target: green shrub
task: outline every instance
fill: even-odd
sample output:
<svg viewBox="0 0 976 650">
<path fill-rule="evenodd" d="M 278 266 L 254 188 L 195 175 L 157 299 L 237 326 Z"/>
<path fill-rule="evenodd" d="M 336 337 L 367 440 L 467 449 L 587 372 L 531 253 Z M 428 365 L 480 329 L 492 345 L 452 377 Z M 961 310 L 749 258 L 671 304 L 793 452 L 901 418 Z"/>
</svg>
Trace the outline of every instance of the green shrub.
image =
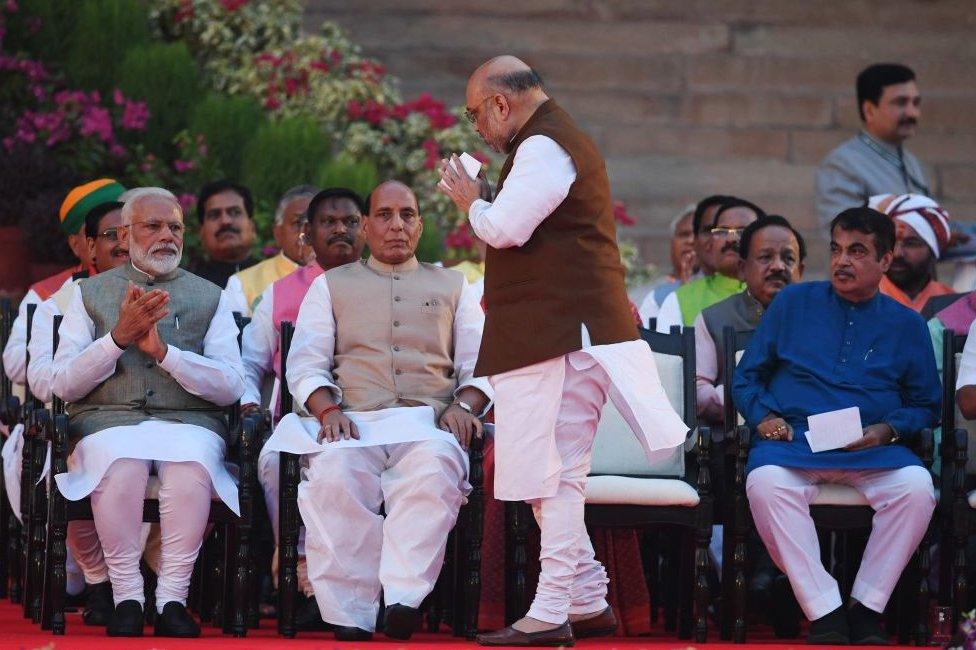
<svg viewBox="0 0 976 650">
<path fill-rule="evenodd" d="M 374 163 L 365 160 L 355 161 L 347 156 L 341 155 L 321 165 L 315 180 L 317 186 L 323 189 L 333 187 L 344 187 L 353 190 L 365 198 L 380 181 L 379 173 Z"/>
<path fill-rule="evenodd" d="M 257 200 L 275 202 L 290 187 L 314 180 L 319 169 L 330 156 L 331 144 L 314 119 L 309 117 L 291 117 L 262 125 L 245 147 L 241 181 L 249 187 Z"/>
<path fill-rule="evenodd" d="M 235 179 L 241 179 L 243 154 L 248 141 L 259 129 L 264 122 L 264 112 L 254 99 L 244 96 L 229 97 L 217 94 L 210 94 L 198 105 L 194 108 L 190 120 L 190 132 L 203 134 L 206 140 L 210 156 L 222 172 L 224 177 Z"/>
<path fill-rule="evenodd" d="M 77 85 L 107 93 L 115 87 L 120 68 L 129 50 L 144 45 L 150 41 L 150 22 L 144 3 L 137 0 L 86 0 L 82 2 L 67 2 L 55 0 L 49 4 L 56 5 L 56 11 L 61 12 L 68 6 L 73 6 L 75 14 L 72 18 L 75 22 L 70 39 L 70 55 L 64 61 L 69 78 Z M 55 19 L 58 25 L 63 25 L 65 17 L 55 13 Z M 56 27 L 52 30 L 61 31 L 62 27 Z"/>
<path fill-rule="evenodd" d="M 67 2 L 56 0 L 20 0 L 18 10 L 6 15 L 6 33 L 3 40 L 3 49 L 9 52 L 26 52 L 31 58 L 43 60 L 47 64 L 61 64 L 69 54 L 72 46 L 78 10 L 82 3 Z"/>
<path fill-rule="evenodd" d="M 416 253 L 418 260 L 425 262 L 435 262 L 443 260 L 445 248 L 444 243 L 444 235 L 436 219 L 428 217 L 424 219 L 424 229 L 420 239 Z"/>
<path fill-rule="evenodd" d="M 128 51 L 119 69 L 119 86 L 128 97 L 145 101 L 150 111 L 150 117 L 146 134 L 140 140 L 151 151 L 168 155 L 174 153 L 173 138 L 182 130 L 186 129 L 192 107 L 199 100 L 200 88 L 198 67 L 183 43 L 154 43 L 133 48 Z"/>
</svg>

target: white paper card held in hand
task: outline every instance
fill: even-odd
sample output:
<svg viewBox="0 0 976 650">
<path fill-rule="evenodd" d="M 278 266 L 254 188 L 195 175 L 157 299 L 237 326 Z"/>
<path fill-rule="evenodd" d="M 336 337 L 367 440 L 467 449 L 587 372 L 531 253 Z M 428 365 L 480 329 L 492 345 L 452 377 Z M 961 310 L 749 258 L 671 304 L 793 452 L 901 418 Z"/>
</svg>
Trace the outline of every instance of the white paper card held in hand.
<svg viewBox="0 0 976 650">
<path fill-rule="evenodd" d="M 813 453 L 841 448 L 863 437 L 863 430 L 858 406 L 814 415 L 808 417 L 808 430 L 806 434 L 807 440 Z"/>
<path fill-rule="evenodd" d="M 462 166 L 469 177 L 475 180 L 483 164 L 465 151 L 459 157 Z M 451 161 L 452 167 L 457 167 L 453 165 L 453 160 Z"/>
</svg>

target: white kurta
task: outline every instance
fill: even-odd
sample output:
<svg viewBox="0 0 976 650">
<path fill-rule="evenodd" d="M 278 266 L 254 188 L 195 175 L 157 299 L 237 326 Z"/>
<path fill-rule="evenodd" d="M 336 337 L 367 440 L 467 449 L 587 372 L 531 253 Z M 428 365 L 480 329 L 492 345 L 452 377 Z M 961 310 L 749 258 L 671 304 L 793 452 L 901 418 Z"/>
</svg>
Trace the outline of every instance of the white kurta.
<svg viewBox="0 0 976 650">
<path fill-rule="evenodd" d="M 671 292 L 662 303 L 657 316 L 656 327 L 656 331 L 662 333 L 670 333 L 671 327 L 674 326 L 683 327 L 684 325 L 679 302 L 677 292 Z"/>
<path fill-rule="evenodd" d="M 228 299 L 228 305 L 232 313 L 236 311 L 244 316 L 251 316 L 251 308 L 247 301 L 242 284 L 239 278 L 234 274 L 229 277 L 224 292 Z"/>
<path fill-rule="evenodd" d="M 31 304 L 39 305 L 43 302 L 38 294 L 33 290 L 29 290 L 19 305 L 18 312 L 11 329 L 11 334 L 3 351 L 4 371 L 14 384 L 24 384 L 26 377 L 26 350 L 27 328 L 27 307 Z M 62 288 L 72 283 L 73 279 L 69 277 L 62 286 Z"/>
<path fill-rule="evenodd" d="M 278 334 L 274 327 L 273 320 L 273 283 L 263 292 L 260 300 L 252 315 L 250 323 L 245 327 L 242 338 L 242 358 L 245 377 L 245 391 L 241 400 L 242 404 L 261 404 L 261 387 L 265 377 L 274 371 L 274 359 L 278 344 Z M 275 404 L 277 399 L 273 398 L 270 404 Z M 228 282 L 228 292 L 231 286 Z"/>
<path fill-rule="evenodd" d="M 535 135 L 524 140 L 517 149 L 511 170 L 493 204 L 477 199 L 470 207 L 469 220 L 477 236 L 495 249 L 525 245 L 539 225 L 565 200 L 576 177 L 575 166 L 567 151 L 547 136 Z M 669 450 L 685 441 L 688 428 L 672 408 L 661 385 L 650 349 L 641 340 L 594 347 L 585 339 L 582 351 L 607 372 L 612 385 L 610 396 L 633 430 L 651 462 L 659 451 Z M 539 413 L 531 429 L 536 440 L 527 440 L 527 430 L 508 431 L 496 426 L 495 498 L 505 500 L 522 500 L 554 496 L 561 468 L 554 438 L 558 404 L 562 397 L 561 386 L 553 384 L 547 388 L 524 395 L 526 413 Z"/>
<path fill-rule="evenodd" d="M 95 488 L 110 465 L 119 458 L 167 461 L 196 461 L 207 470 L 216 493 L 235 513 L 239 513 L 236 484 L 224 465 L 224 442 L 217 434 L 203 427 L 160 420 L 150 420 L 139 425 L 112 427 L 83 438 L 75 447 L 71 471 L 55 477 L 64 496 L 70 500 L 84 498 Z M 237 329 L 223 294 L 204 339 L 202 356 L 170 345 L 159 367 L 168 373 L 187 391 L 219 406 L 232 405 L 244 391 L 243 371 L 237 344 Z M 78 290 L 66 312 L 60 331 L 60 342 L 54 362 L 53 391 L 67 402 L 80 400 L 114 373 L 117 361 L 123 352 L 114 342 L 109 332 L 95 341 L 93 324 Z"/>
</svg>

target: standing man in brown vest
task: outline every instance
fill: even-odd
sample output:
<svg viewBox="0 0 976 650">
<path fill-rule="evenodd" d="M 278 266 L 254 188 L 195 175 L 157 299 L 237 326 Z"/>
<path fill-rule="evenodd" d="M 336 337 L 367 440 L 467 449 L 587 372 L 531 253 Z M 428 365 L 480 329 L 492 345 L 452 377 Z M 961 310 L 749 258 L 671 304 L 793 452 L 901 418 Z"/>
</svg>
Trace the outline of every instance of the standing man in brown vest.
<svg viewBox="0 0 976 650">
<path fill-rule="evenodd" d="M 639 338 L 629 306 L 617 244 L 608 179 L 601 154 L 569 115 L 544 93 L 538 74 L 517 58 L 502 55 L 476 69 L 467 84 L 467 116 L 492 150 L 507 154 L 493 203 L 481 198 L 481 184 L 465 175 L 457 157 L 442 165 L 440 186 L 467 216 L 476 234 L 488 244 L 485 283 L 486 322 L 475 375 L 488 375 L 495 391 L 496 453 L 495 497 L 504 500 L 529 501 L 541 530 L 541 574 L 535 600 L 526 616 L 504 630 L 478 637 L 484 645 L 570 645 L 575 637 L 611 634 L 617 622 L 606 601 L 607 572 L 595 558 L 584 524 L 584 496 L 592 445 L 601 410 L 609 394 L 648 454 L 683 443 L 688 429 L 669 405 L 648 346 Z"/>
</svg>

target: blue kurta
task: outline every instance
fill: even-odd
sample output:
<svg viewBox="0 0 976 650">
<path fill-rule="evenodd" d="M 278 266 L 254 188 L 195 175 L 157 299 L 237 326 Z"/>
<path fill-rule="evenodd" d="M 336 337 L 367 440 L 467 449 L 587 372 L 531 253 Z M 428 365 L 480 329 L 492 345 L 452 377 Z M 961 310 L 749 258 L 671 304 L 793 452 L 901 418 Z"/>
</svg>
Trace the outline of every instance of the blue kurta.
<svg viewBox="0 0 976 650">
<path fill-rule="evenodd" d="M 810 469 L 893 469 L 922 463 L 908 447 L 923 428 L 936 426 L 940 411 L 941 392 L 927 327 L 918 314 L 880 293 L 862 303 L 851 303 L 838 296 L 829 282 L 811 282 L 786 287 L 777 296 L 761 320 L 734 374 L 733 389 L 735 404 L 752 430 L 771 412 L 779 413 L 795 430 L 792 442 L 759 439 L 754 436 L 746 471 L 765 465 Z M 840 450 L 812 453 L 806 438 L 807 416 L 854 406 L 860 409 L 862 427 L 881 422 L 889 424 L 901 438 L 900 443 L 851 452 Z"/>
</svg>

